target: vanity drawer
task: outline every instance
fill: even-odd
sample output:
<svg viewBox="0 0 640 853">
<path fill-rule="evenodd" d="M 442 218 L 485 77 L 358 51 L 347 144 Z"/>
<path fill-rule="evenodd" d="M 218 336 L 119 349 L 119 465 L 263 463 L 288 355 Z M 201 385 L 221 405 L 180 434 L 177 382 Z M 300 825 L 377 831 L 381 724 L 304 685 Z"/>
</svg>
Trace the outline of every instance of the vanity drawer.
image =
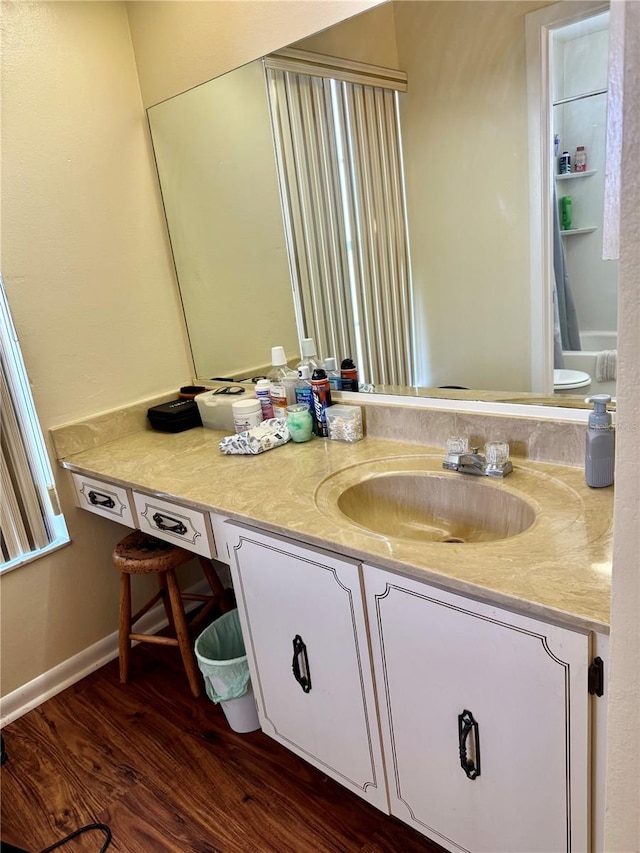
<svg viewBox="0 0 640 853">
<path fill-rule="evenodd" d="M 78 506 L 102 516 L 116 521 L 131 528 L 136 527 L 129 491 L 125 488 L 76 473 L 71 473 L 78 501 Z"/>
<path fill-rule="evenodd" d="M 216 557 L 216 551 L 210 524 L 207 514 L 169 501 L 134 491 L 133 496 L 140 529 L 157 537 L 178 545 L 197 554 L 207 557 Z"/>
</svg>

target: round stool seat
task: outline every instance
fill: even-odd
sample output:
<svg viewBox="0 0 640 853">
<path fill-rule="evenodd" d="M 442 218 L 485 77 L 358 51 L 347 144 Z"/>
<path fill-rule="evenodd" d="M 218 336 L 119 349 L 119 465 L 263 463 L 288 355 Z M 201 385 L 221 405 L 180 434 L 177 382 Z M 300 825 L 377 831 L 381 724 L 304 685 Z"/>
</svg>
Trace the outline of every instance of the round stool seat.
<svg viewBox="0 0 640 853">
<path fill-rule="evenodd" d="M 194 555 L 180 547 L 148 535 L 141 531 L 135 530 L 119 542 L 115 547 L 113 553 L 113 564 L 121 572 L 140 574 L 165 572 L 193 559 Z"/>
</svg>

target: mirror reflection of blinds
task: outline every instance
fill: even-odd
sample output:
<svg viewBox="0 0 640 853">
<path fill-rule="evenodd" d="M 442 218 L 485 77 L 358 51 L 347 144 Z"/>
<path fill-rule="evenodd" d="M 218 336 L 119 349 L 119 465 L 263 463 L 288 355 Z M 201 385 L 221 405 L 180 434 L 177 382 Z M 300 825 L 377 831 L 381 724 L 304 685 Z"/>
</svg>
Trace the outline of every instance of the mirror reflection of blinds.
<svg viewBox="0 0 640 853">
<path fill-rule="evenodd" d="M 296 72 L 270 67 L 271 56 L 265 65 L 290 266 L 300 337 L 313 337 L 322 357 L 356 358 L 362 380 L 375 384 L 414 385 L 414 343 L 409 252 L 397 92 L 390 88 L 301 73 L 301 63 Z"/>
</svg>

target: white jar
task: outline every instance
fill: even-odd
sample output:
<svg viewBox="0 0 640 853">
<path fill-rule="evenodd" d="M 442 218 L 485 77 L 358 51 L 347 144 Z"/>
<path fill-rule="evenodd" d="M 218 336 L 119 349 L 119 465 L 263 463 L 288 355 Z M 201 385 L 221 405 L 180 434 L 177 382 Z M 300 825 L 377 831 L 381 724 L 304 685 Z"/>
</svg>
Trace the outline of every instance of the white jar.
<svg viewBox="0 0 640 853">
<path fill-rule="evenodd" d="M 263 421 L 262 406 L 258 399 L 253 398 L 234 402 L 232 406 L 234 424 L 236 433 L 241 433 L 259 425 Z"/>
</svg>

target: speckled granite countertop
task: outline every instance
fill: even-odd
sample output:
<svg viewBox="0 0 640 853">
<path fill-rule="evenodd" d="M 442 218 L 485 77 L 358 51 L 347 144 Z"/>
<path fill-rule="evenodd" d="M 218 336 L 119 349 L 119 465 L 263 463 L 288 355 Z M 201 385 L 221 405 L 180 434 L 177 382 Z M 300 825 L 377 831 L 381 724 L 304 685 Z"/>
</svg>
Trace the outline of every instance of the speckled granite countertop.
<svg viewBox="0 0 640 853">
<path fill-rule="evenodd" d="M 317 439 L 303 445 L 289 444 L 257 456 L 224 456 L 217 450 L 222 433 L 200 427 L 176 435 L 146 430 L 69 455 L 60 461 L 62 467 L 206 510 L 311 544 L 384 567 L 467 595 L 540 618 L 583 629 L 608 630 L 610 593 L 613 489 L 588 489 L 581 468 L 514 459 L 514 473 L 499 481 L 441 471 L 442 449 L 369 437 L 353 445 Z M 526 499 L 536 510 L 536 521 L 528 530 L 510 538 L 480 543 L 452 544 L 388 538 L 352 524 L 334 505 L 341 486 L 359 480 L 364 474 L 398 470 L 434 471 L 443 476 L 471 479 L 490 501 L 493 489 L 507 490 Z"/>
</svg>

